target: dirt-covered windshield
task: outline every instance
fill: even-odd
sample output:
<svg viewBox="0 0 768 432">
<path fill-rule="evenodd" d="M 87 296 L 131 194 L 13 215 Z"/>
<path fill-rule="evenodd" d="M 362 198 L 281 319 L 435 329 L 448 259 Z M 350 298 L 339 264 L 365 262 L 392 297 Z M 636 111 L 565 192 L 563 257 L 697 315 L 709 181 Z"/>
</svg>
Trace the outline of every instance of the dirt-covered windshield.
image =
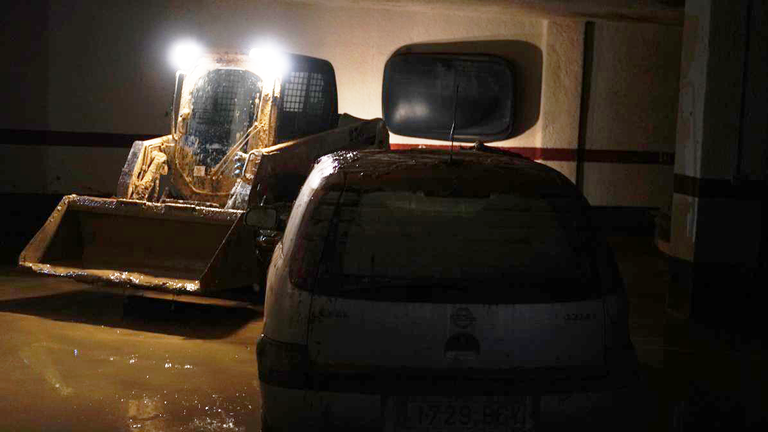
<svg viewBox="0 0 768 432">
<path fill-rule="evenodd" d="M 252 72 L 235 68 L 211 70 L 198 81 L 192 93 L 192 109 L 187 132 L 182 143 L 191 149 L 197 160 L 196 165 L 203 165 L 211 168 L 216 166 L 228 152 L 230 148 L 242 139 L 251 125 L 258 110 L 258 103 L 261 90 L 261 79 Z"/>
<path fill-rule="evenodd" d="M 595 268 L 596 235 L 589 221 L 589 206 L 579 195 L 554 193 L 550 186 L 543 183 L 539 190 L 531 189 L 515 193 L 515 178 L 507 171 L 465 166 L 458 168 L 414 164 L 392 170 L 399 175 L 345 172 L 346 180 L 318 190 L 296 242 L 297 274 L 314 279 L 314 293 L 340 297 L 390 301 L 470 303 L 544 302 L 582 300 L 599 295 L 601 288 Z M 493 193 L 483 192 L 481 185 L 495 182 Z M 505 187 L 498 185 L 502 179 L 512 183 Z M 526 175 L 519 175 L 521 184 Z"/>
</svg>

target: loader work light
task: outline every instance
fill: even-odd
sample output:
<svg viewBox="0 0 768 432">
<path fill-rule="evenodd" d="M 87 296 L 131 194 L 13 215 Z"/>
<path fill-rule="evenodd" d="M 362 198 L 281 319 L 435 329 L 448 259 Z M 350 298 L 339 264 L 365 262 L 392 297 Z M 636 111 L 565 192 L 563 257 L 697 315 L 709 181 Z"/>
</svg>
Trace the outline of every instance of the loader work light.
<svg viewBox="0 0 768 432">
<path fill-rule="evenodd" d="M 170 58 L 171 63 L 177 70 L 184 71 L 190 69 L 200 57 L 203 51 L 200 45 L 191 41 L 183 41 L 174 45 L 171 51 Z"/>
<path fill-rule="evenodd" d="M 250 51 L 250 56 L 252 60 L 254 69 L 260 75 L 266 79 L 275 78 L 280 78 L 290 70 L 290 63 L 287 56 L 282 51 L 271 45 L 264 45 L 255 48 Z"/>
</svg>

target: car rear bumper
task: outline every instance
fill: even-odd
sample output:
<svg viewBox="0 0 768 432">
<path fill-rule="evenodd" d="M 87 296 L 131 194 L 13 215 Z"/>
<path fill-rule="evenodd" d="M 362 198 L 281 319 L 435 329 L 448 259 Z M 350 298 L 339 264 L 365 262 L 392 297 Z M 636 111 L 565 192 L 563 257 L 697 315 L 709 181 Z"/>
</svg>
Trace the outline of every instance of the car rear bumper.
<svg viewBox="0 0 768 432">
<path fill-rule="evenodd" d="M 326 430 L 384 431 L 388 423 L 386 406 L 389 399 L 398 396 L 378 394 L 346 393 L 297 389 L 289 389 L 262 384 L 261 388 L 264 431 Z M 625 424 L 627 419 L 626 413 L 630 412 L 635 388 L 629 387 L 624 389 L 598 392 L 579 392 L 568 394 L 552 394 L 532 397 L 536 414 L 533 420 L 537 430 L 562 430 L 566 424 L 570 430 L 576 425 L 587 427 L 593 425 L 610 425 Z"/>
<path fill-rule="evenodd" d="M 293 361 L 293 367 L 272 371 L 269 366 L 276 363 L 262 360 L 272 356 L 269 352 L 271 348 L 286 349 L 278 344 L 263 343 L 265 338 L 259 341 L 259 372 L 265 421 L 275 430 L 293 430 L 331 427 L 335 430 L 347 429 L 362 430 L 382 430 L 385 423 L 383 415 L 387 399 L 405 395 L 464 396 L 515 395 L 534 396 L 543 424 L 566 424 L 588 412 L 590 418 L 606 418 L 621 413 L 627 399 L 624 395 L 633 392 L 638 380 L 636 358 L 631 346 L 621 356 L 613 355 L 613 368 L 595 367 L 543 368 L 523 370 L 485 371 L 450 370 L 441 371 L 404 368 L 367 368 L 363 370 L 336 370 L 309 362 L 305 355 L 306 346 L 295 345 L 293 355 L 305 361 Z"/>
<path fill-rule="evenodd" d="M 406 368 L 367 368 L 363 370 L 335 370 L 304 362 L 303 367 L 292 370 L 271 371 L 260 362 L 259 379 L 263 384 L 288 389 L 337 393 L 411 395 L 450 395 L 460 388 L 463 394 L 476 395 L 497 394 L 501 395 L 566 394 L 578 392 L 603 392 L 621 389 L 632 385 L 637 379 L 637 367 L 630 356 L 627 364 L 609 370 L 603 367 L 540 368 L 523 370 L 485 371 L 450 370 L 437 371 L 430 369 Z"/>
</svg>

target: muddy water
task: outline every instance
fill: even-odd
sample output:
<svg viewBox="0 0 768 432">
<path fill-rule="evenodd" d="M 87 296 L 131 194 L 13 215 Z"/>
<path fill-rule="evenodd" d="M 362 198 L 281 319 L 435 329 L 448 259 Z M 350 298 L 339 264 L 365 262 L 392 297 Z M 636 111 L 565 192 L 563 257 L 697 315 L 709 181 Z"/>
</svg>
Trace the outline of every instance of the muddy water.
<svg viewBox="0 0 768 432">
<path fill-rule="evenodd" d="M 119 296 L 83 291 L 80 283 L 36 276 L 21 276 L 0 272 L 0 420 L 0 430 L 236 431 L 259 430 L 258 384 L 254 345 L 261 328 L 260 315 L 206 306 L 177 306 L 172 310 L 169 303 L 161 302 L 131 304 L 131 309 L 123 313 L 123 299 Z"/>
</svg>

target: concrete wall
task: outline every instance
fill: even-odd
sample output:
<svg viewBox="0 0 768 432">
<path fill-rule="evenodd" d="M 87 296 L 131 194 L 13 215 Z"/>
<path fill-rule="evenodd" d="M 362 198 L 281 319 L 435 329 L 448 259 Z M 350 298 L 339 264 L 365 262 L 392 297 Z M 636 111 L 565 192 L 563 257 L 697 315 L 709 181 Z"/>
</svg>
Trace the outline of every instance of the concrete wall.
<svg viewBox="0 0 768 432">
<path fill-rule="evenodd" d="M 641 151 L 674 148 L 667 131 L 674 130 L 674 107 L 670 107 L 671 119 L 653 106 L 676 100 L 676 71 L 679 66 L 679 28 L 647 24 L 597 23 L 594 38 L 594 65 L 591 76 L 588 134 L 580 137 L 584 122 L 581 110 L 585 22 L 577 19 L 547 18 L 540 13 L 532 15 L 505 8 L 469 10 L 455 7 L 430 12 L 429 2 L 420 2 L 418 7 L 403 9 L 380 7 L 370 2 L 202 0 L 70 2 L 52 0 L 33 4 L 15 1 L 4 15 L 1 30 L 6 43 L 0 49 L 9 67 L 0 71 L 0 89 L 7 99 L 0 109 L 0 129 L 17 129 L 159 135 L 167 133 L 174 71 L 166 59 L 173 41 L 191 36 L 207 47 L 245 50 L 267 37 L 288 51 L 325 58 L 333 62 L 338 79 L 340 111 L 363 117 L 380 117 L 383 66 L 392 53 L 405 45 L 472 45 L 476 51 L 495 52 L 517 63 L 527 84 L 522 102 L 529 115 L 526 127 L 513 138 L 497 145 L 526 149 L 554 149 L 574 156 L 580 143 L 589 149 L 618 149 Z M 81 147 L 75 142 L 50 143 L 44 146 L 21 146 L 13 142 L 2 142 L 3 161 L 0 167 L 0 193 L 112 193 L 130 141 L 122 148 Z M 669 169 L 651 164 L 637 168 L 627 164 L 585 164 L 582 184 L 594 204 L 609 205 L 659 206 L 668 186 L 664 177 Z M 575 156 L 542 158 L 576 181 L 577 177 Z M 539 65 L 509 47 L 523 42 L 539 49 Z M 393 143 L 420 144 L 422 140 L 393 136 Z M 633 100 L 621 103 L 629 90 L 637 91 Z M 623 136 L 636 136 L 632 140 L 616 140 Z"/>
</svg>

